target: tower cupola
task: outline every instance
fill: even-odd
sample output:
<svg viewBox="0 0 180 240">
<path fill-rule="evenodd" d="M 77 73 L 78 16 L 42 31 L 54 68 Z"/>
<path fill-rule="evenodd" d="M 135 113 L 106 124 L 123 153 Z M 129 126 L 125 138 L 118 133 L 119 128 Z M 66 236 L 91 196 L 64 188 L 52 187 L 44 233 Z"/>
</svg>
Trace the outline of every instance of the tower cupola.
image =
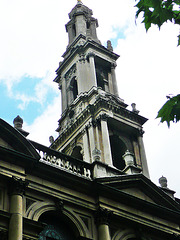
<svg viewBox="0 0 180 240">
<path fill-rule="evenodd" d="M 98 26 L 98 20 L 92 17 L 93 13 L 91 9 L 90 9 L 84 5 L 83 5 L 81 1 L 78 1 L 76 5 L 71 11 L 69 14 L 70 21 L 66 24 L 66 30 L 68 33 L 69 41 L 69 45 L 81 34 L 87 38 L 92 39 L 100 43 L 100 42 L 97 37 L 96 29 Z"/>
</svg>

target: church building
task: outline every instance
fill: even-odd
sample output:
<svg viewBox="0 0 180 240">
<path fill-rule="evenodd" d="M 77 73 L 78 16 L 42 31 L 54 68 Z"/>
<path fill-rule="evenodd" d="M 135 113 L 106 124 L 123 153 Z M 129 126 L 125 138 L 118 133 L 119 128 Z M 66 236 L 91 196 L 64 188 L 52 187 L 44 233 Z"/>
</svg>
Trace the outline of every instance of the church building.
<svg viewBox="0 0 180 240">
<path fill-rule="evenodd" d="M 23 128 L 23 119 L 18 115 L 14 120 L 14 127 L 0 118 L 0 240 L 171 240 L 180 239 L 180 200 L 174 197 L 174 192 L 167 187 L 167 180 L 164 176 L 160 178 L 160 186 L 155 185 L 150 178 L 143 140 L 143 126 L 147 119 L 139 114 L 135 104 L 132 104 L 132 111 L 127 109 L 128 105 L 120 97 L 118 93 L 116 74 L 116 62 L 120 55 L 113 52 L 113 47 L 108 39 L 106 47 L 102 45 L 97 35 L 98 20 L 93 17 L 93 12 L 79 0 L 69 14 L 69 22 L 65 25 L 69 41 L 63 56 L 63 61 L 59 63 L 54 81 L 59 87 L 61 94 L 62 114 L 55 127 L 58 134 L 57 138 L 50 137 L 50 146 L 48 147 L 28 139 L 28 134 Z"/>
</svg>

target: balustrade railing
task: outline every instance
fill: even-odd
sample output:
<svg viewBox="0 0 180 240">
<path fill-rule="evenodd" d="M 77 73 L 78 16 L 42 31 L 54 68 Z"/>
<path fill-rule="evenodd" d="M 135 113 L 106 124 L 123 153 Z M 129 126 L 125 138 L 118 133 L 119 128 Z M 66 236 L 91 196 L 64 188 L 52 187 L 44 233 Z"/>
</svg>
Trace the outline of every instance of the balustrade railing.
<svg viewBox="0 0 180 240">
<path fill-rule="evenodd" d="M 31 142 L 38 152 L 40 156 L 41 157 L 39 161 L 43 163 L 59 169 L 85 178 L 91 179 L 92 173 L 91 175 L 92 169 L 92 168 L 91 164 L 88 163 L 77 159 L 62 153 L 54 150 L 38 143 L 31 141 Z"/>
</svg>

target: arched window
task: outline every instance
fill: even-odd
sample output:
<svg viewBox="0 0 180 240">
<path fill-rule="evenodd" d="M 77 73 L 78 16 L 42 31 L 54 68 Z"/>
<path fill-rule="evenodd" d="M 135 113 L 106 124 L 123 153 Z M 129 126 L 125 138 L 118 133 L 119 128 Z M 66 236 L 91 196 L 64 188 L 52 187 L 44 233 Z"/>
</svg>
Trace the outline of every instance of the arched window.
<svg viewBox="0 0 180 240">
<path fill-rule="evenodd" d="M 125 162 L 122 156 L 124 155 L 127 149 L 127 148 L 124 142 L 116 135 L 114 135 L 110 136 L 111 151 L 112 155 L 113 165 L 117 168 L 121 170 L 123 170 L 125 167 Z"/>
<path fill-rule="evenodd" d="M 82 152 L 81 154 L 82 148 L 80 146 L 76 146 L 76 148 L 75 146 L 71 155 L 71 156 L 80 160 L 83 160 Z"/>
<path fill-rule="evenodd" d="M 75 100 L 78 94 L 78 90 L 77 81 L 74 77 L 73 82 L 73 96 L 74 100 Z"/>
<path fill-rule="evenodd" d="M 97 82 L 97 86 L 102 88 L 102 90 L 106 90 L 105 89 L 104 79 L 102 75 L 99 71 L 96 72 Z"/>
<path fill-rule="evenodd" d="M 73 99 L 71 100 L 75 100 L 77 97 L 78 93 L 78 89 L 76 77 L 73 77 L 70 82 L 70 88 L 72 93 L 72 97 Z"/>
<path fill-rule="evenodd" d="M 39 236 L 39 240 L 72 240 L 76 239 L 74 232 L 71 225 L 68 223 L 67 219 L 59 217 L 56 212 L 50 211 L 45 213 L 40 216 L 39 221 L 46 225 L 43 231 L 40 232 Z"/>
</svg>

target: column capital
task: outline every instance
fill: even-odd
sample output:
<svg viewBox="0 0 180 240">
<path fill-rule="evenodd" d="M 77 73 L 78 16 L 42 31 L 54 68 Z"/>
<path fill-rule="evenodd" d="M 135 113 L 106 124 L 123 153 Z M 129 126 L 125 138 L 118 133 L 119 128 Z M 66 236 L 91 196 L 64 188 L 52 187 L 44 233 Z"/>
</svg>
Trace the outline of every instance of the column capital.
<svg viewBox="0 0 180 240">
<path fill-rule="evenodd" d="M 104 224 L 108 225 L 113 214 L 113 211 L 111 211 L 105 208 L 99 207 L 96 213 L 96 221 L 98 225 Z"/>
<path fill-rule="evenodd" d="M 64 201 L 60 199 L 55 199 L 54 203 L 55 201 L 55 205 L 57 212 L 61 214 L 64 208 Z"/>
<path fill-rule="evenodd" d="M 106 121 L 106 123 L 109 117 L 107 114 L 103 114 L 101 115 L 100 115 L 99 119 L 103 121 Z"/>
<path fill-rule="evenodd" d="M 87 55 L 87 59 L 89 59 L 91 57 L 95 57 L 95 53 L 91 52 L 90 51 Z"/>
<path fill-rule="evenodd" d="M 138 131 L 140 137 L 144 137 L 143 136 L 145 132 L 143 129 L 139 129 L 139 133 Z"/>
<path fill-rule="evenodd" d="M 111 65 L 111 69 L 115 69 L 117 66 L 116 62 L 112 62 Z"/>
<path fill-rule="evenodd" d="M 24 180 L 20 178 L 16 177 L 12 177 L 10 185 L 10 195 L 24 195 L 25 191 L 29 184 L 30 183 L 26 180 Z"/>
</svg>

